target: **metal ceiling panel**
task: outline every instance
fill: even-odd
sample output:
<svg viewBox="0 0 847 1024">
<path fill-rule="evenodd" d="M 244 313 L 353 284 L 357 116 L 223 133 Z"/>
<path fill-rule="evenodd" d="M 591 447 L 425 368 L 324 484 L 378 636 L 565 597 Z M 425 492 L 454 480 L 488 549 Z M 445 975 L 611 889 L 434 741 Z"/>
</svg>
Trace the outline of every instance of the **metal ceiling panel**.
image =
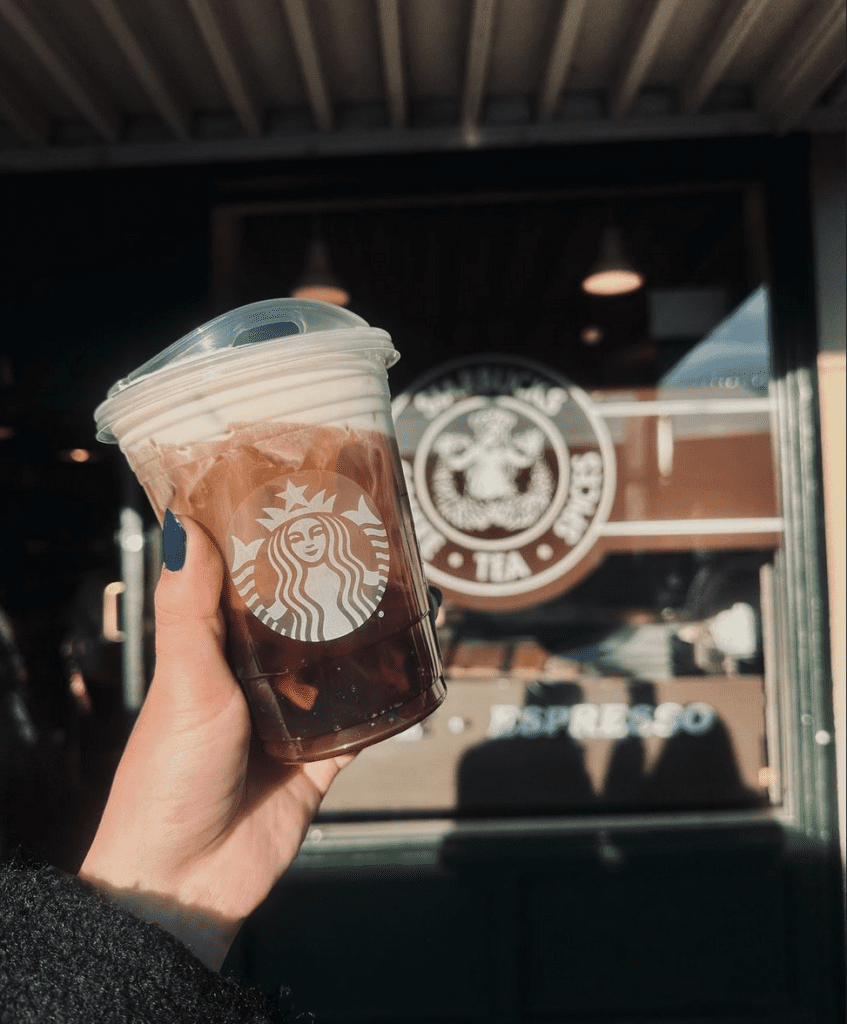
<svg viewBox="0 0 847 1024">
<path fill-rule="evenodd" d="M 244 52 L 252 67 L 252 74 L 248 79 L 249 87 L 263 110 L 308 105 L 308 98 L 281 0 L 251 0 L 251 3 L 225 4 L 230 16 L 230 23 L 243 41 Z"/>
<path fill-rule="evenodd" d="M 130 22 L 127 11 L 122 10 L 115 0 L 91 0 L 114 42 L 119 48 L 138 85 L 163 121 L 177 137 L 186 138 L 190 133 L 190 116 L 187 106 L 179 101 L 161 66 L 158 53 L 151 45 L 143 43 L 137 27 Z M 139 101 L 136 109 L 143 110 L 145 102 Z"/>
<path fill-rule="evenodd" d="M 133 21 L 142 44 L 152 56 L 158 57 L 160 66 L 189 105 L 193 112 L 225 109 L 227 104 L 226 95 L 195 17 L 187 3 L 181 0 L 114 0 L 117 5 L 133 15 Z M 252 9 L 261 5 L 258 0 L 249 5 Z M 75 0 L 81 3 L 89 0 Z"/>
<path fill-rule="evenodd" d="M 653 81 L 652 71 L 655 58 L 680 10 L 680 0 L 656 0 L 651 4 L 645 5 L 634 24 L 633 35 L 621 56 L 619 66 L 610 79 L 608 108 L 611 115 L 617 119 L 631 112 L 643 88 Z"/>
<path fill-rule="evenodd" d="M 539 96 L 543 70 L 549 58 L 561 8 L 559 0 L 537 0 L 533 2 L 520 1 L 501 4 L 497 12 L 492 49 L 492 56 L 487 88 L 488 94 L 495 97 L 520 96 Z"/>
<path fill-rule="evenodd" d="M 94 92 L 99 92 L 104 83 L 107 87 L 106 93 L 100 93 L 101 98 L 108 96 L 108 106 L 116 111 L 152 108 L 141 84 L 128 65 L 107 26 L 93 4 L 64 2 L 48 5 L 30 0 L 15 0 L 42 29 L 44 36 L 75 72 Z"/>
<path fill-rule="evenodd" d="M 766 8 L 764 15 L 757 19 L 753 30 L 747 37 L 724 72 L 724 80 L 739 82 L 753 82 L 775 60 L 779 59 L 783 41 L 787 49 L 791 49 L 791 36 L 800 23 L 811 13 L 814 18 L 818 17 L 815 0 L 759 0 Z"/>
<path fill-rule="evenodd" d="M 425 150 L 637 139 L 779 133 L 791 130 L 844 131 L 845 0 L 447 0 L 0 0 L 0 169 L 18 170 Z"/>
<path fill-rule="evenodd" d="M 70 30 L 59 9 L 46 16 L 38 4 L 19 0 L 1 0 L 0 15 L 2 30 L 2 50 L 8 61 L 1 70 L 5 78 L 7 71 L 33 103 L 49 116 L 70 120 L 80 118 L 78 93 L 92 97 L 97 83 L 92 79 L 90 66 L 80 58 L 80 48 L 66 44 Z M 101 53 L 97 62 L 104 60 Z"/>
<path fill-rule="evenodd" d="M 560 5 L 555 29 L 551 31 L 552 45 L 543 67 L 538 98 L 537 117 L 542 124 L 549 122 L 560 104 L 563 90 L 571 75 L 577 52 L 577 46 L 588 0 L 566 0 Z"/>
<path fill-rule="evenodd" d="M 684 78 L 692 62 L 704 45 L 709 43 L 714 36 L 721 14 L 727 5 L 725 0 L 701 0 L 694 4 L 682 2 L 653 59 L 648 80 L 651 87 L 674 87 Z M 769 0 L 754 0 L 759 6 L 766 6 Z"/>
<path fill-rule="evenodd" d="M 457 103 L 461 94 L 469 28 L 471 19 L 471 4 L 466 0 L 409 0 L 399 6 L 408 56 L 410 96 L 414 102 L 423 99 L 455 99 Z"/>
<path fill-rule="evenodd" d="M 336 104 L 373 103 L 384 99 L 384 85 L 377 12 L 376 5 L 369 0 L 353 0 L 340 4 L 331 0 L 310 0 L 309 7 L 313 28 L 329 90 Z"/>
<path fill-rule="evenodd" d="M 589 0 L 579 31 L 574 62 L 569 80 L 565 84 L 565 88 L 579 92 L 606 89 L 620 66 L 622 58 L 629 52 L 629 45 L 645 5 L 634 0 L 603 0 L 602 4 Z"/>
<path fill-rule="evenodd" d="M 405 125 L 408 111 L 407 94 L 407 76 L 404 64 L 404 44 L 398 0 L 377 0 L 381 54 L 389 121 L 393 127 L 400 128 Z"/>
</svg>

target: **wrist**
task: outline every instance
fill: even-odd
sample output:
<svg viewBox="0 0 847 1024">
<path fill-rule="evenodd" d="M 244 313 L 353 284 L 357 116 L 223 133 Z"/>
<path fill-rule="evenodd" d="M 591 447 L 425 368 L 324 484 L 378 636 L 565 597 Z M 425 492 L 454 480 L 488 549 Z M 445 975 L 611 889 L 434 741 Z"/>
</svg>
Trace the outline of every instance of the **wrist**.
<svg viewBox="0 0 847 1024">
<path fill-rule="evenodd" d="M 181 903 L 173 898 L 136 889 L 119 889 L 104 883 L 83 870 L 79 872 L 78 877 L 105 895 L 112 903 L 143 921 L 156 925 L 169 933 L 189 949 L 205 966 L 214 971 L 219 970 L 243 922 L 239 920 L 229 920 L 205 910 Z"/>
</svg>

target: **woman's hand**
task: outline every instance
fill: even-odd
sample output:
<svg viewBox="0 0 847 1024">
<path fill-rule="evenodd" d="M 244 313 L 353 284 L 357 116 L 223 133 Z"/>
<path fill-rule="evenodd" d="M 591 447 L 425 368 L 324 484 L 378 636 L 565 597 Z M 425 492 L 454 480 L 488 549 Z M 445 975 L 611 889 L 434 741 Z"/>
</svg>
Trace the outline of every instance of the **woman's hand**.
<svg viewBox="0 0 847 1024">
<path fill-rule="evenodd" d="M 334 777 L 351 756 L 291 767 L 269 758 L 252 735 L 248 706 L 224 656 L 224 625 L 219 605 L 223 576 L 222 562 L 216 550 L 197 523 L 182 517 L 186 537 L 184 566 L 176 571 L 164 568 L 156 593 L 156 668 L 152 684 L 117 770 L 101 823 L 79 876 L 108 892 L 138 915 L 163 926 L 187 944 L 210 968 L 219 968 L 243 920 L 259 904 L 295 858 L 313 816 Z M 166 563 L 179 565 L 179 527 L 172 517 L 166 521 Z"/>
</svg>

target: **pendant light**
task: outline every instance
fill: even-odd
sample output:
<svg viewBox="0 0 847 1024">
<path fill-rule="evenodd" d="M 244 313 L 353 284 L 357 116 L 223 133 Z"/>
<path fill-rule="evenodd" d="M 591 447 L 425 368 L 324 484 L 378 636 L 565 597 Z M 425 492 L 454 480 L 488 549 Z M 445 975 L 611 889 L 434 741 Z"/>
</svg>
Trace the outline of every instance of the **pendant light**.
<svg viewBox="0 0 847 1024">
<path fill-rule="evenodd" d="M 636 290 L 644 284 L 644 277 L 626 257 L 619 229 L 613 224 L 606 227 L 601 238 L 599 258 L 589 274 L 582 282 L 583 291 L 593 295 L 604 296 L 622 295 Z"/>
<path fill-rule="evenodd" d="M 309 246 L 305 267 L 292 293 L 293 297 L 318 300 L 345 307 L 349 302 L 351 295 L 331 268 L 325 243 L 319 233 L 315 231 Z"/>
</svg>

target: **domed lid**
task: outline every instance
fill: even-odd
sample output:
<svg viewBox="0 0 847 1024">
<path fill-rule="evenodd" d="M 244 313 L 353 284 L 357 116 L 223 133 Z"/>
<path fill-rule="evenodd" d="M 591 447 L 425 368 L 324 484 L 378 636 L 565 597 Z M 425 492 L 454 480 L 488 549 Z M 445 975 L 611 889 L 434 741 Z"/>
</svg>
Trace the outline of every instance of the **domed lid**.
<svg viewBox="0 0 847 1024">
<path fill-rule="evenodd" d="M 285 298 L 263 301 L 240 307 L 218 317 L 190 332 L 109 388 L 107 399 L 94 411 L 99 440 L 114 444 L 130 423 L 135 426 L 146 417 L 186 402 L 211 400 L 211 395 L 229 387 L 267 380 L 269 374 L 288 364 L 334 359 L 344 352 L 368 352 L 388 368 L 400 358 L 385 330 L 371 327 L 364 319 L 339 306 L 314 300 Z"/>
<path fill-rule="evenodd" d="M 368 323 L 357 315 L 339 306 L 313 300 L 284 298 L 267 300 L 247 305 L 221 315 L 187 334 L 112 386 L 107 397 L 112 397 L 144 378 L 175 364 L 223 350 L 275 340 L 288 336 L 369 327 Z"/>
</svg>

